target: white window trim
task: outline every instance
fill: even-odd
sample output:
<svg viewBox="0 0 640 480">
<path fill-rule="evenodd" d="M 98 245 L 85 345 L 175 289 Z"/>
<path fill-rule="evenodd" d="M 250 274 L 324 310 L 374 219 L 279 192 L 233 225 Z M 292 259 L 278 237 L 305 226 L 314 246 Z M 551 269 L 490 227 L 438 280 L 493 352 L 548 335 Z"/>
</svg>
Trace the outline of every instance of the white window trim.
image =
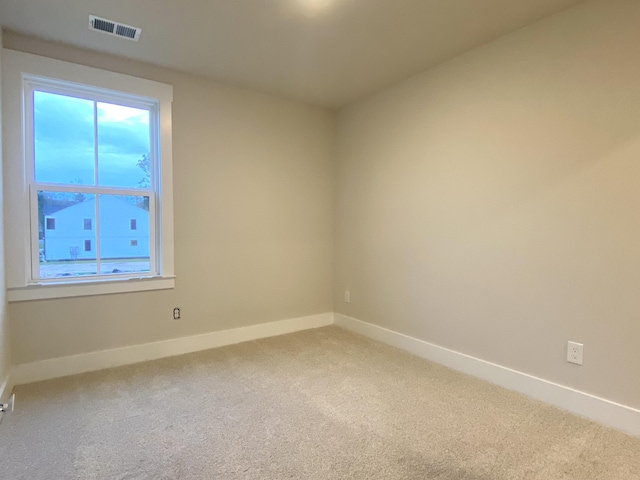
<svg viewBox="0 0 640 480">
<path fill-rule="evenodd" d="M 37 204 L 37 192 L 42 190 L 49 191 L 66 191 L 71 193 L 80 192 L 95 196 L 96 206 L 96 218 L 98 218 L 98 207 L 100 195 L 139 195 L 148 196 L 150 208 L 149 230 L 152 241 L 150 245 L 150 272 L 141 273 L 139 276 L 149 277 L 158 276 L 160 271 L 160 263 L 156 255 L 161 245 L 156 244 L 156 225 L 158 221 L 156 209 L 156 196 L 159 191 L 158 186 L 160 179 L 156 169 L 159 158 L 159 124 L 158 120 L 159 104 L 157 99 L 151 98 L 133 97 L 127 93 L 107 91 L 84 85 L 64 83 L 57 79 L 53 80 L 23 74 L 24 126 L 23 130 L 25 138 L 30 140 L 34 139 L 33 121 L 34 99 L 34 92 L 39 91 L 62 95 L 80 95 L 94 102 L 94 116 L 98 117 L 95 102 L 102 101 L 147 110 L 150 114 L 150 144 L 151 156 L 156 166 L 151 170 L 151 190 L 139 190 L 134 188 L 111 187 L 99 185 L 77 185 L 37 182 L 35 178 L 36 167 L 34 162 L 33 141 L 24 142 L 25 171 L 30 190 L 31 246 L 31 277 L 30 284 L 53 283 L 64 283 L 65 279 L 55 278 L 40 279 L 39 249 L 33 247 L 38 241 Z M 115 276 L 98 274 L 90 277 L 75 278 L 74 282 L 98 281 L 111 279 Z M 98 247 L 100 224 L 96 224 L 95 246 Z M 94 176 L 98 179 L 97 151 L 94 153 L 95 169 Z M 130 278 L 131 274 L 120 274 L 119 277 Z M 97 256 L 96 260 L 98 271 L 101 261 Z M 84 252 L 93 251 L 93 246 L 87 251 L 85 242 Z M 94 119 L 94 130 L 98 126 Z M 97 130 L 93 133 L 97 140 Z"/>
<path fill-rule="evenodd" d="M 7 298 L 9 302 L 54 298 L 105 294 L 174 288 L 173 195 L 171 105 L 173 97 L 173 89 L 171 85 L 11 50 L 5 49 L 2 56 L 2 87 L 5 153 L 5 215 Z M 31 283 L 30 204 L 24 146 L 24 123 L 23 80 L 26 76 L 38 76 L 137 96 L 157 99 L 159 104 L 160 130 L 160 169 L 158 174 L 161 179 L 158 194 L 161 206 L 158 224 L 161 256 L 158 260 L 160 275 L 153 277 L 142 277 L 134 275 L 124 278 L 83 279 L 64 283 Z"/>
</svg>

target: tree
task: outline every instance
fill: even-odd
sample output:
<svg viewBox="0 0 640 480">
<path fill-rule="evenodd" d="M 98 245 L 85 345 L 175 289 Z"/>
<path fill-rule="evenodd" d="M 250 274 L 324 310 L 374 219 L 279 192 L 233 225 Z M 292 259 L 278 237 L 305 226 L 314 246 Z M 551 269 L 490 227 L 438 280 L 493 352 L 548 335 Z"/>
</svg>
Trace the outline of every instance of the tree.
<svg viewBox="0 0 640 480">
<path fill-rule="evenodd" d="M 39 239 L 44 238 L 44 208 L 45 200 L 43 191 L 37 191 L 38 205 L 38 213 L 39 235 Z"/>
<path fill-rule="evenodd" d="M 75 203 L 80 203 L 85 201 L 86 199 L 85 195 L 82 193 L 74 193 L 72 197 L 72 201 Z M 70 181 L 70 184 L 76 184 L 80 185 L 84 182 L 80 178 Z"/>
<path fill-rule="evenodd" d="M 148 153 L 142 155 L 142 158 L 138 160 L 137 165 L 143 172 L 144 176 L 138 183 L 139 187 L 148 189 L 151 185 L 150 180 L 151 182 L 151 167 L 150 154 Z"/>
<path fill-rule="evenodd" d="M 151 186 L 151 166 L 150 153 L 142 154 L 142 158 L 138 160 L 137 165 L 143 172 L 144 176 L 138 183 L 139 187 L 142 188 L 149 189 Z M 144 196 L 142 202 L 139 202 L 138 206 L 149 212 L 149 197 Z"/>
</svg>

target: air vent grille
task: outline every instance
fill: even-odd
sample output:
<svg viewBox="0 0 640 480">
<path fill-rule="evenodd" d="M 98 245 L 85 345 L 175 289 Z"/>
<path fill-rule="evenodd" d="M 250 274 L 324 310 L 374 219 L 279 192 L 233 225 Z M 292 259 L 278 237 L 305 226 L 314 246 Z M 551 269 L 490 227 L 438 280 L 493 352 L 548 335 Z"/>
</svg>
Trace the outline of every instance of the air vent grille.
<svg viewBox="0 0 640 480">
<path fill-rule="evenodd" d="M 97 30 L 99 30 L 110 33 L 114 33 L 115 27 L 115 23 L 95 18 L 93 24 L 93 28 Z"/>
<path fill-rule="evenodd" d="M 89 29 L 109 34 L 114 36 L 131 40 L 138 41 L 142 30 L 141 28 L 134 27 L 111 20 L 91 15 L 89 17 Z"/>
<path fill-rule="evenodd" d="M 136 33 L 137 30 L 135 28 L 129 27 L 122 25 L 117 25 L 116 31 L 116 35 L 118 35 L 126 37 L 131 39 L 135 39 Z"/>
</svg>

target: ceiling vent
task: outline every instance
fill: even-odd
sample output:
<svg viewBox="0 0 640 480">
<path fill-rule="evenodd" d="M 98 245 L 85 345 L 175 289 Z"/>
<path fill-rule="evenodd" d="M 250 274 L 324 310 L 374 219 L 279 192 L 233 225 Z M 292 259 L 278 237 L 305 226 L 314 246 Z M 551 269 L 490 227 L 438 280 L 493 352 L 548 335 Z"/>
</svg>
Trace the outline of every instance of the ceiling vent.
<svg viewBox="0 0 640 480">
<path fill-rule="evenodd" d="M 124 38 L 129 40 L 138 41 L 140 37 L 142 29 L 119 23 L 111 20 L 91 15 L 89 17 L 89 29 L 112 35 L 117 37 Z"/>
</svg>

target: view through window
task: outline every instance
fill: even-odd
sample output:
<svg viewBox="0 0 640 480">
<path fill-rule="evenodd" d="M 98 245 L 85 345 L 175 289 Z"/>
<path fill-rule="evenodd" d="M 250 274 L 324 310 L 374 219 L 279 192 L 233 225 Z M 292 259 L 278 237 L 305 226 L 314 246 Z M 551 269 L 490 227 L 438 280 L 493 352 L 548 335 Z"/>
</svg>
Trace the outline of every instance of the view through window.
<svg viewBox="0 0 640 480">
<path fill-rule="evenodd" d="M 132 105 L 117 98 L 106 102 L 103 94 L 94 96 L 68 88 L 63 90 L 35 85 L 32 90 L 33 122 L 33 169 L 30 187 L 38 202 L 31 207 L 32 215 L 37 215 L 37 235 L 32 231 L 32 238 L 37 237 L 37 251 L 32 256 L 37 259 L 32 274 L 35 279 L 46 280 L 72 277 L 109 276 L 155 273 L 154 174 L 153 141 L 154 109 L 152 105 Z"/>
</svg>

